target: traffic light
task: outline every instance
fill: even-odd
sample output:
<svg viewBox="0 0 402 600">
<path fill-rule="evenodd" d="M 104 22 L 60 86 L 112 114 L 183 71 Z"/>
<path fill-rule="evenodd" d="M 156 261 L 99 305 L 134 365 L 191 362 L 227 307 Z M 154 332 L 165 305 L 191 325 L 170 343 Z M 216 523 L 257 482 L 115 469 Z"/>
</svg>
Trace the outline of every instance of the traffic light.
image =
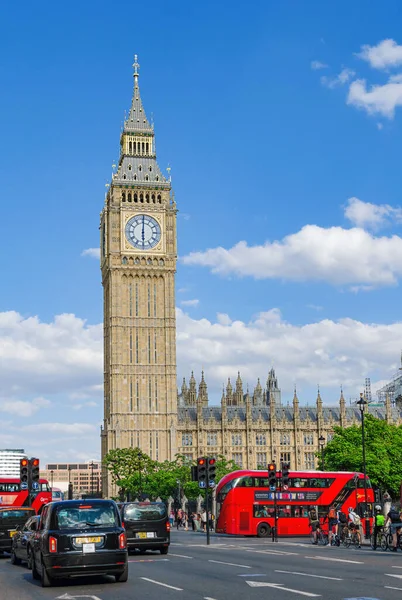
<svg viewBox="0 0 402 600">
<path fill-rule="evenodd" d="M 288 463 L 282 463 L 282 485 L 284 486 L 288 486 L 289 484 L 289 472 L 290 464 Z"/>
<path fill-rule="evenodd" d="M 28 480 L 30 484 L 30 488 L 34 491 L 39 491 L 40 487 L 39 483 L 40 479 L 39 458 L 32 458 L 29 460 L 29 464 L 28 471 L 29 471 Z"/>
<path fill-rule="evenodd" d="M 192 465 L 191 468 L 191 481 L 198 481 L 198 470 L 197 465 Z"/>
<path fill-rule="evenodd" d="M 206 488 L 207 472 L 207 459 L 204 457 L 199 457 L 197 460 L 197 480 L 199 483 L 199 487 L 202 488 Z"/>
<path fill-rule="evenodd" d="M 268 466 L 268 482 L 270 487 L 276 489 L 276 464 L 271 462 Z"/>
<path fill-rule="evenodd" d="M 73 485 L 74 484 L 70 483 L 68 485 L 68 500 L 72 500 L 73 498 Z"/>
<path fill-rule="evenodd" d="M 216 459 L 214 458 L 208 458 L 207 460 L 208 476 L 209 487 L 213 488 L 216 484 Z"/>
<path fill-rule="evenodd" d="M 28 459 L 24 458 L 23 457 L 20 461 L 20 475 L 21 489 L 28 489 Z"/>
</svg>

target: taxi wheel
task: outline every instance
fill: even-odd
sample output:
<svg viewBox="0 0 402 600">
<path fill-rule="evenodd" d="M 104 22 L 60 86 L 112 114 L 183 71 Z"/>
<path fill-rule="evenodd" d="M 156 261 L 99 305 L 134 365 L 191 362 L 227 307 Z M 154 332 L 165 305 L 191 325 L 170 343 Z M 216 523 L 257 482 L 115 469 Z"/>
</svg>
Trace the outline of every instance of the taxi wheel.
<svg viewBox="0 0 402 600">
<path fill-rule="evenodd" d="M 32 555 L 32 576 L 34 580 L 39 580 L 40 578 L 40 576 L 36 568 L 34 557 Z"/>
<path fill-rule="evenodd" d="M 16 556 L 14 548 L 12 548 L 11 551 L 11 564 L 14 565 L 20 565 L 21 563 L 21 559 Z"/>
<path fill-rule="evenodd" d="M 27 551 L 27 566 L 28 570 L 32 570 L 32 557 L 31 552 L 28 546 Z"/>
<path fill-rule="evenodd" d="M 43 564 L 42 563 L 41 576 L 41 583 L 42 587 L 50 587 L 53 585 L 53 581 L 52 580 L 49 576 Z"/>
<path fill-rule="evenodd" d="M 162 547 L 161 549 L 160 547 L 160 554 L 164 555 L 168 554 L 168 549 L 170 548 L 166 547 Z"/>
<path fill-rule="evenodd" d="M 115 575 L 115 581 L 120 583 L 125 582 L 127 582 L 128 578 L 128 564 L 126 564 L 124 570 L 121 574 L 117 575 Z"/>
</svg>

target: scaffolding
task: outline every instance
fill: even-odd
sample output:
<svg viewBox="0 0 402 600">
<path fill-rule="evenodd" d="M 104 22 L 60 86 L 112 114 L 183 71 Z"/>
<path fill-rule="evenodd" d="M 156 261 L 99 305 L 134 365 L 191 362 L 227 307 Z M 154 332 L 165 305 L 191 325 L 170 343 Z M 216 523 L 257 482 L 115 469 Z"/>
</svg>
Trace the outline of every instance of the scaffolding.
<svg viewBox="0 0 402 600">
<path fill-rule="evenodd" d="M 401 366 L 391 379 L 391 381 L 377 391 L 378 401 L 384 404 L 388 396 L 392 405 L 402 403 L 402 352 L 401 355 Z"/>
</svg>

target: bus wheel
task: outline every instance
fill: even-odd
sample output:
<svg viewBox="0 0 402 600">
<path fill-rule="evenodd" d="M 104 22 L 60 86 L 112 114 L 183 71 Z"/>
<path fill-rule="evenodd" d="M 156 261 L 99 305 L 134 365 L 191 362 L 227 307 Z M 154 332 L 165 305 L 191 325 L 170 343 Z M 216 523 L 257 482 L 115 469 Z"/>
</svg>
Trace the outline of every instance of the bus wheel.
<svg viewBox="0 0 402 600">
<path fill-rule="evenodd" d="M 265 537 L 269 536 L 271 532 L 271 528 L 268 524 L 264 523 L 260 523 L 257 529 L 257 537 Z"/>
</svg>

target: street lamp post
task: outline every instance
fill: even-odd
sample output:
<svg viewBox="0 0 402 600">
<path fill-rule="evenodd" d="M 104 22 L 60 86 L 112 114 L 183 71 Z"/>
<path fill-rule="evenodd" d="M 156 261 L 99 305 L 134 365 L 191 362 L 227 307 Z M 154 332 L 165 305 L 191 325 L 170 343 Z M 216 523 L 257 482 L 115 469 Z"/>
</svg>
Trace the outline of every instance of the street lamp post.
<svg viewBox="0 0 402 600">
<path fill-rule="evenodd" d="M 370 522 L 368 512 L 367 486 L 366 475 L 366 464 L 365 441 L 364 418 L 364 411 L 367 404 L 367 400 L 364 400 L 363 393 L 360 394 L 360 400 L 356 403 L 359 407 L 361 413 L 362 431 L 362 446 L 363 464 L 364 486 L 365 510 L 365 538 L 370 540 Z"/>
<path fill-rule="evenodd" d="M 54 471 L 52 470 L 50 471 L 51 479 L 51 488 L 53 488 L 54 478 Z"/>
<path fill-rule="evenodd" d="M 323 435 L 320 435 L 319 439 L 318 440 L 320 448 L 321 454 L 321 468 L 323 472 L 325 470 L 324 461 L 324 451 L 325 439 Z"/>
<path fill-rule="evenodd" d="M 142 492 L 142 461 L 143 455 L 141 451 L 139 451 L 138 454 L 138 461 L 139 481 L 139 500 L 141 500 Z"/>
<path fill-rule="evenodd" d="M 90 485 L 91 493 L 91 497 L 93 494 L 93 476 L 94 466 L 94 462 L 92 461 L 89 466 L 90 466 L 91 470 L 91 487 Z"/>
</svg>

